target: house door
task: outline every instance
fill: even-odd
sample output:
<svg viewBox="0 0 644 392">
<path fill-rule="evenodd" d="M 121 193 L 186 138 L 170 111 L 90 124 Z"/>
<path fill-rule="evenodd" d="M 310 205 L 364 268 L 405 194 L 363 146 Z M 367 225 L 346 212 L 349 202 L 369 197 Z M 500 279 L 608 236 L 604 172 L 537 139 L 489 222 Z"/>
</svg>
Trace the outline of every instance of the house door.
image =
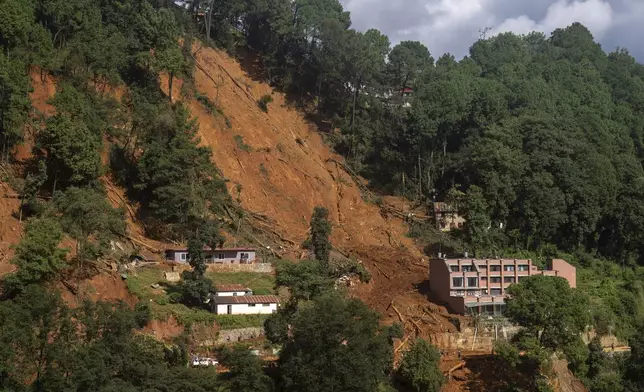
<svg viewBox="0 0 644 392">
<path fill-rule="evenodd" d="M 227 308 L 227 314 L 232 314 L 232 305 L 228 305 Z"/>
</svg>

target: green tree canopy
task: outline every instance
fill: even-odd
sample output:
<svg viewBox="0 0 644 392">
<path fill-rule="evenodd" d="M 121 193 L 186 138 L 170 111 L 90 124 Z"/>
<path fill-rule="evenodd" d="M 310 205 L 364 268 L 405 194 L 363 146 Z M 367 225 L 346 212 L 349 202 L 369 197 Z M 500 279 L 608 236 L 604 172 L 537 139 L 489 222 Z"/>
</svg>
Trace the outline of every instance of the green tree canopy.
<svg viewBox="0 0 644 392">
<path fill-rule="evenodd" d="M 418 392 L 439 392 L 444 382 L 444 378 L 439 366 L 440 358 L 440 354 L 434 346 L 422 339 L 417 339 L 411 346 L 409 350 L 405 352 L 398 371 L 402 378 Z"/>
</svg>

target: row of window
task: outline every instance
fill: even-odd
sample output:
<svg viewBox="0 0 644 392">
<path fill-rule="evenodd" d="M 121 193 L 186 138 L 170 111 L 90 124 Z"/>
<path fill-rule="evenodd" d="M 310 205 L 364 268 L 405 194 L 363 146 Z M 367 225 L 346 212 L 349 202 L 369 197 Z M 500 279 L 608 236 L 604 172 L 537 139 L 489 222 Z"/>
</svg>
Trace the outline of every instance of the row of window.
<svg viewBox="0 0 644 392">
<path fill-rule="evenodd" d="M 462 277 L 452 277 L 452 287 L 464 287 L 464 283 L 468 283 L 466 287 L 478 287 L 479 285 L 478 278 L 474 277 L 470 277 L 466 278 L 466 280 Z M 514 276 L 505 276 L 502 281 L 501 277 L 489 277 L 489 282 L 492 283 L 501 283 L 503 280 L 503 283 L 516 283 L 516 280 Z M 486 282 L 488 279 L 487 277 L 481 277 L 481 282 Z M 519 277 L 520 280 L 523 277 Z"/>
<path fill-rule="evenodd" d="M 502 295 L 502 290 L 499 288 L 488 289 L 478 290 L 455 290 L 451 292 L 452 297 L 453 296 L 478 296 L 485 295 L 498 296 Z"/>
<path fill-rule="evenodd" d="M 216 259 L 221 260 L 227 259 L 226 258 L 225 253 L 217 253 L 216 255 Z M 240 253 L 240 260 L 248 260 L 249 258 L 249 253 Z M 180 260 L 183 261 L 187 261 L 188 259 L 188 254 L 186 253 L 181 253 L 180 256 Z M 208 255 L 206 256 L 205 257 L 205 261 L 210 261 L 214 260 L 212 255 Z"/>
<path fill-rule="evenodd" d="M 471 272 L 475 271 L 474 265 L 462 265 L 460 268 L 460 272 Z M 506 272 L 515 272 L 515 265 L 505 265 L 502 269 Z M 491 265 L 489 269 L 492 272 L 501 272 L 501 265 Z M 518 271 L 529 271 L 529 265 L 518 265 L 517 268 Z M 450 265 L 450 272 L 459 272 L 459 265 Z M 478 268 L 483 270 L 487 269 L 487 265 L 478 265 Z"/>
<path fill-rule="evenodd" d="M 255 304 L 248 304 L 248 307 L 254 307 L 257 305 Z M 263 307 L 268 307 L 271 305 L 269 304 L 262 304 Z"/>
</svg>

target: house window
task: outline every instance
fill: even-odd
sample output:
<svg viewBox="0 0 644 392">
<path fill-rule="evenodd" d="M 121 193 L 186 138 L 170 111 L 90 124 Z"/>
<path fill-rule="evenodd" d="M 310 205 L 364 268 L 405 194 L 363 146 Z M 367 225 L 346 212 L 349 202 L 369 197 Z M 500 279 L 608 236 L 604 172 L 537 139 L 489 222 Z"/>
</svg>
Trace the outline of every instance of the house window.
<svg viewBox="0 0 644 392">
<path fill-rule="evenodd" d="M 181 253 L 180 256 L 180 260 L 182 261 L 186 261 L 187 259 L 187 253 Z"/>
<path fill-rule="evenodd" d="M 474 277 L 470 277 L 468 278 L 467 279 L 467 286 L 470 287 L 478 287 L 478 278 Z"/>
<path fill-rule="evenodd" d="M 217 258 L 220 260 L 226 259 L 225 258 L 225 253 L 221 252 L 217 254 Z"/>
<path fill-rule="evenodd" d="M 476 290 L 468 290 L 467 292 L 467 296 L 475 296 L 480 295 L 480 292 Z"/>
<path fill-rule="evenodd" d="M 482 281 L 487 281 L 487 277 L 484 276 L 479 279 Z"/>
<path fill-rule="evenodd" d="M 490 282 L 493 283 L 501 283 L 501 277 L 490 277 Z"/>
<path fill-rule="evenodd" d="M 271 305 L 269 304 L 262 304 L 263 307 L 268 307 Z"/>
<path fill-rule="evenodd" d="M 459 270 L 459 266 L 457 265 L 450 265 L 450 271 L 453 272 L 458 272 Z"/>
<path fill-rule="evenodd" d="M 490 267 L 490 271 L 495 272 L 500 272 L 501 270 L 501 266 L 499 265 L 491 265 Z"/>
<path fill-rule="evenodd" d="M 237 296 L 237 292 L 233 292 L 232 294 L 233 296 Z"/>
<path fill-rule="evenodd" d="M 205 261 L 208 262 L 212 262 L 213 258 L 213 256 L 212 255 L 209 255 L 205 256 Z"/>
<path fill-rule="evenodd" d="M 504 267 L 504 271 L 509 272 L 514 272 L 515 268 L 514 265 L 507 265 L 505 266 Z"/>
<path fill-rule="evenodd" d="M 513 276 L 509 277 L 505 276 L 507 277 L 504 277 L 504 283 L 515 283 L 515 278 Z"/>
<path fill-rule="evenodd" d="M 452 286 L 455 287 L 463 287 L 464 279 L 460 277 L 454 277 L 456 278 L 452 278 Z"/>
<path fill-rule="evenodd" d="M 472 272 L 474 268 L 472 265 L 465 265 L 463 266 L 462 267 L 462 271 L 465 272 Z"/>
<path fill-rule="evenodd" d="M 501 295 L 501 289 L 491 289 L 491 295 L 493 296 L 497 296 Z"/>
<path fill-rule="evenodd" d="M 240 256 L 240 260 L 248 260 L 249 258 L 249 253 L 241 253 Z"/>
<path fill-rule="evenodd" d="M 255 304 L 248 304 L 249 307 L 254 307 L 257 305 Z"/>
<path fill-rule="evenodd" d="M 487 270 L 488 268 L 489 267 L 485 264 L 479 264 L 477 267 L 482 270 Z"/>
<path fill-rule="evenodd" d="M 529 265 L 519 265 L 518 267 L 518 271 L 529 271 Z"/>
</svg>

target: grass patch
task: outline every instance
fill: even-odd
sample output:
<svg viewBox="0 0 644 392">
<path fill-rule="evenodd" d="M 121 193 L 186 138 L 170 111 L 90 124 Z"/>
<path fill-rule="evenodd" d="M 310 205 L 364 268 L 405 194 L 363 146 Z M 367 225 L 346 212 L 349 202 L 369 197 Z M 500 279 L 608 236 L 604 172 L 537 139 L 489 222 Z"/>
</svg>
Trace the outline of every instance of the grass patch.
<svg viewBox="0 0 644 392">
<path fill-rule="evenodd" d="M 264 325 L 264 321 L 271 315 L 263 314 L 257 314 L 253 315 L 216 315 L 215 320 L 222 330 L 226 330 L 243 328 L 256 327 L 260 327 Z"/>
<path fill-rule="evenodd" d="M 194 95 L 196 100 L 202 104 L 208 111 L 210 114 L 214 115 L 218 113 L 219 114 L 224 115 L 223 110 L 215 105 L 215 103 L 210 100 L 206 95 L 202 95 L 201 93 L 195 91 Z"/>
<path fill-rule="evenodd" d="M 188 307 L 179 303 L 173 303 L 169 295 L 178 286 L 166 282 L 163 275 L 164 271 L 152 268 L 148 268 L 139 270 L 137 275 L 129 275 L 126 283 L 128 290 L 142 301 L 149 304 L 152 318 L 158 320 L 166 320 L 171 316 L 175 317 L 180 324 L 187 326 L 198 323 L 211 324 L 215 321 L 222 330 L 252 327 L 261 327 L 268 315 L 216 315 L 205 309 Z M 253 290 L 254 294 L 261 295 L 269 295 L 274 294 L 275 278 L 270 274 L 247 272 L 209 272 L 205 275 L 213 280 L 213 284 L 242 284 Z M 154 289 L 152 284 L 159 284 L 162 288 Z"/>
<path fill-rule="evenodd" d="M 271 95 L 267 94 L 261 97 L 257 102 L 259 108 L 263 111 L 267 113 L 268 111 L 268 104 L 274 101 Z"/>
<path fill-rule="evenodd" d="M 247 152 L 251 152 L 252 151 L 252 147 L 245 143 L 242 135 L 235 135 L 234 138 L 236 144 L 238 148 L 242 150 Z"/>
<path fill-rule="evenodd" d="M 212 280 L 214 285 L 221 284 L 241 284 L 246 286 L 253 290 L 253 293 L 257 295 L 270 295 L 274 294 L 275 277 L 270 274 L 247 272 L 207 272 L 206 277 Z"/>
</svg>

